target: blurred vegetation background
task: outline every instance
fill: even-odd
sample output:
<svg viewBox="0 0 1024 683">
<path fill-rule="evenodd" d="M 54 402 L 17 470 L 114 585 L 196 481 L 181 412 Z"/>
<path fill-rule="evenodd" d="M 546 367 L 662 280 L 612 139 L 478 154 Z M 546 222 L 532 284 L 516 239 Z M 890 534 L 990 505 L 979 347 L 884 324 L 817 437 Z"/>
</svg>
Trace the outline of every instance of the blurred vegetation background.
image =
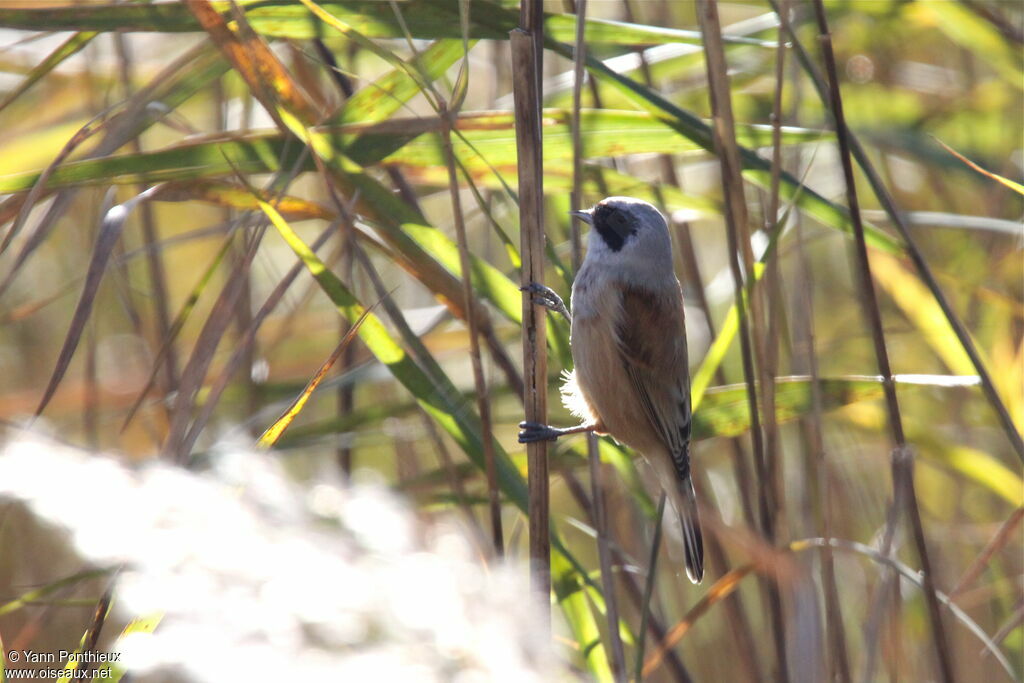
<svg viewBox="0 0 1024 683">
<path fill-rule="evenodd" d="M 1024 674 L 1021 427 L 1024 423 L 1024 195 L 1024 11 L 1019 3 L 981 0 L 825 1 L 847 122 L 989 372 L 1006 420 L 977 381 L 978 372 L 910 257 L 892 216 L 858 168 L 860 208 L 906 435 L 940 614 L 932 614 L 919 582 L 920 559 L 899 482 L 857 268 L 834 124 L 809 67 L 822 72 L 814 2 L 719 2 L 755 258 L 759 378 L 779 378 L 775 397 L 760 396 L 768 460 L 755 458 L 736 325 L 719 167 L 710 149 L 710 92 L 694 2 L 680 0 L 591 0 L 586 6 L 587 78 L 574 111 L 575 2 L 546 2 L 543 109 L 547 282 L 567 299 L 575 260 L 571 207 L 574 126 L 580 135 L 582 206 L 616 193 L 652 200 L 669 217 L 686 305 L 696 413 L 693 455 L 710 537 L 709 574 L 701 587 L 688 584 L 671 521 L 658 544 L 657 486 L 646 465 L 607 439 L 601 442 L 604 525 L 597 524 L 585 438 L 550 446 L 554 599 L 559 647 L 580 671 L 601 680 L 640 670 L 650 680 L 923 679 L 939 675 L 937 648 L 960 680 L 1011 680 Z M 456 512 L 473 535 L 483 564 L 494 558 L 485 457 L 494 450 L 505 552 L 526 556 L 526 457 L 515 436 L 523 414 L 517 163 L 508 32 L 519 24 L 518 3 L 478 0 L 119 3 L 0 1 L 0 414 L 6 439 L 30 422 L 70 444 L 198 466 L 219 442 L 253 444 L 291 405 L 334 351 L 337 360 L 273 448 L 298 482 L 375 470 L 428 516 Z M 481 424 L 462 286 L 459 225 L 464 225 L 490 418 Z M 551 423 L 570 424 L 556 397 L 561 371 L 571 369 L 564 320 L 548 317 Z M 779 121 L 781 188 L 772 194 L 773 121 Z M 596 536 L 610 548 L 612 577 L 601 577 Z M 6 639 L 21 617 L 0 610 L 0 630 Z M 778 4 L 785 4 L 797 43 L 779 26 Z M 356 320 L 363 321 L 352 344 L 338 345 Z M 20 593 L 0 580 L 0 604 Z M 770 536 L 760 503 L 769 489 Z M 89 619 L 70 609 L 66 618 L 85 627 Z"/>
</svg>

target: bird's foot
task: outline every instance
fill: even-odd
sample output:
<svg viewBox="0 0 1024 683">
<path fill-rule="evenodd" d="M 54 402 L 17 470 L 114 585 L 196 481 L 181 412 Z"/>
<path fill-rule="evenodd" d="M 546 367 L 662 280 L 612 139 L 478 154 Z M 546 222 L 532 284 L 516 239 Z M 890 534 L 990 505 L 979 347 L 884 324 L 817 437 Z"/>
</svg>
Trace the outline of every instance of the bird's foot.
<svg viewBox="0 0 1024 683">
<path fill-rule="evenodd" d="M 531 294 L 533 303 L 543 306 L 549 310 L 562 314 L 566 319 L 571 321 L 571 316 L 561 297 L 552 289 L 532 281 L 531 283 L 520 288 L 521 291 L 525 291 Z"/>
<path fill-rule="evenodd" d="M 541 441 L 552 441 L 563 435 L 566 430 L 555 428 L 541 423 L 524 421 L 519 423 L 520 431 L 518 437 L 518 443 L 531 443 Z"/>
</svg>

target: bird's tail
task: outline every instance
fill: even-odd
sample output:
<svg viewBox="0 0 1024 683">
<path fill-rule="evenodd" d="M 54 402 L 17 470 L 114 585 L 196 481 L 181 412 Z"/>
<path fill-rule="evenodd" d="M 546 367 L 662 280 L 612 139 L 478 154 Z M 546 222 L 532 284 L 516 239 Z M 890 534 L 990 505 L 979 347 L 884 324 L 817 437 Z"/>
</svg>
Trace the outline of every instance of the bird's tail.
<svg viewBox="0 0 1024 683">
<path fill-rule="evenodd" d="M 691 478 L 689 476 L 677 480 L 679 496 L 678 512 L 680 517 L 685 555 L 686 571 L 689 579 L 696 584 L 701 583 L 704 574 L 703 543 L 699 514 L 695 492 Z"/>
</svg>

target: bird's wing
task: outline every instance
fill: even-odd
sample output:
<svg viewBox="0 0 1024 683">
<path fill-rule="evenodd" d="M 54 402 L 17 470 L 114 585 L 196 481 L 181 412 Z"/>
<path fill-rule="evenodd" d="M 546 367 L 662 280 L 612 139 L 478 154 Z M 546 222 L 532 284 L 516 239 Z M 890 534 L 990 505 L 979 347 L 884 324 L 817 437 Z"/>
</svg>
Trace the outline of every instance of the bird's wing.
<svg viewBox="0 0 1024 683">
<path fill-rule="evenodd" d="M 687 575 L 695 583 L 700 583 L 704 573 L 702 536 L 697 503 L 690 472 L 689 446 L 691 427 L 690 389 L 682 301 L 677 285 L 674 289 L 661 293 L 633 287 L 623 288 L 620 310 L 616 320 L 616 332 L 619 353 L 630 382 L 652 429 L 669 453 L 676 476 L 675 487 L 684 545 Z"/>
<path fill-rule="evenodd" d="M 645 288 L 625 287 L 621 290 L 621 304 L 615 327 L 619 353 L 628 377 L 654 432 L 670 454 L 677 474 L 681 480 L 689 476 L 689 445 L 691 428 L 689 378 L 682 301 L 678 288 L 665 292 L 654 292 Z"/>
</svg>

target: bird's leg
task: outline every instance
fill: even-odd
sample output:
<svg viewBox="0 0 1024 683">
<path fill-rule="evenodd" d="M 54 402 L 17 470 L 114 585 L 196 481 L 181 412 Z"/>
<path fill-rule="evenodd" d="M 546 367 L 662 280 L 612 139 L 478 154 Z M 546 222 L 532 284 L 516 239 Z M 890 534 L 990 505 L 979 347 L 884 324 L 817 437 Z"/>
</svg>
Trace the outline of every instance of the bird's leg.
<svg viewBox="0 0 1024 683">
<path fill-rule="evenodd" d="M 549 310 L 562 314 L 571 324 L 571 316 L 568 310 L 560 296 L 555 291 L 550 288 L 535 282 L 531 283 L 520 288 L 521 291 L 526 291 L 531 293 L 533 303 L 543 306 Z"/>
<path fill-rule="evenodd" d="M 562 436 L 586 432 L 593 432 L 597 430 L 598 424 L 582 424 L 574 427 L 566 428 L 557 428 L 535 422 L 520 422 L 519 426 L 521 430 L 518 437 L 519 443 L 528 443 L 540 441 L 555 440 Z"/>
</svg>

